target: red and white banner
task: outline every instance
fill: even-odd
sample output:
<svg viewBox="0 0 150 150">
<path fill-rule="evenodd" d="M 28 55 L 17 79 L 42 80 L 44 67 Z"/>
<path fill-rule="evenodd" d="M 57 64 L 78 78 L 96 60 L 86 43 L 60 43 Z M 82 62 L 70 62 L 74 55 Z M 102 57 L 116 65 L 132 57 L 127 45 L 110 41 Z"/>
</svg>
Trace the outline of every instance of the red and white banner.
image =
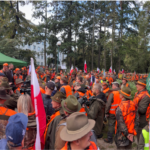
<svg viewBox="0 0 150 150">
<path fill-rule="evenodd" d="M 124 69 L 122 69 L 122 73 L 124 73 Z"/>
<path fill-rule="evenodd" d="M 112 73 L 112 65 L 109 70 L 109 73 Z"/>
<path fill-rule="evenodd" d="M 33 105 L 35 109 L 36 118 L 37 130 L 36 139 L 34 147 L 35 150 L 39 150 L 44 149 L 44 133 L 46 126 L 46 116 L 44 107 L 42 98 L 39 85 L 36 73 L 35 72 L 34 61 L 32 57 L 31 60 L 31 96 Z"/>
<path fill-rule="evenodd" d="M 72 64 L 70 71 L 70 76 L 74 70 L 73 67 L 73 66 Z"/>
<path fill-rule="evenodd" d="M 84 72 L 87 73 L 87 66 L 86 61 L 85 59 L 84 68 Z"/>
<path fill-rule="evenodd" d="M 97 72 L 100 73 L 100 69 L 98 68 L 97 67 Z"/>
</svg>

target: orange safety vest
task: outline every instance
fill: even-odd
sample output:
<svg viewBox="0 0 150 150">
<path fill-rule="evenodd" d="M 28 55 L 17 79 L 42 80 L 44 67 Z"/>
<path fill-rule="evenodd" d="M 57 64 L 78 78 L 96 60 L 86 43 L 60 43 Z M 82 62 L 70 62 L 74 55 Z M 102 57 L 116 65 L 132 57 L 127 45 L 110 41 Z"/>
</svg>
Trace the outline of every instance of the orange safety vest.
<svg viewBox="0 0 150 150">
<path fill-rule="evenodd" d="M 109 84 L 110 86 L 113 81 L 113 78 L 111 77 L 109 77 L 108 82 L 109 80 Z"/>
<path fill-rule="evenodd" d="M 66 97 L 70 96 L 68 95 L 73 95 L 71 87 L 69 85 L 65 85 L 60 88 L 64 88 L 66 93 Z"/>
<path fill-rule="evenodd" d="M 40 92 L 43 94 L 45 94 L 45 90 L 44 89 L 40 87 Z"/>
<path fill-rule="evenodd" d="M 14 78 L 14 83 L 16 86 L 15 80 L 20 78 L 21 79 L 23 80 L 23 76 L 19 75 L 18 77 L 15 73 Z"/>
<path fill-rule="evenodd" d="M 85 150 L 97 150 L 97 147 L 95 143 L 91 141 L 89 142 L 91 143 L 90 146 Z M 66 142 L 65 145 L 61 150 L 68 150 L 68 142 Z"/>
<path fill-rule="evenodd" d="M 141 100 L 142 99 L 146 96 L 150 97 L 150 96 L 147 91 L 148 90 L 143 90 L 145 91 L 142 91 L 138 93 L 139 92 L 136 93 L 134 98 L 133 101 L 135 104 L 137 108 L 138 106 L 138 105 Z"/>
<path fill-rule="evenodd" d="M 17 112 L 14 111 L 10 109 L 6 108 L 2 106 L 0 106 L 0 116 L 8 116 L 8 118 L 13 115 L 17 113 Z"/>
<path fill-rule="evenodd" d="M 20 88 L 18 87 L 14 92 L 15 94 L 17 90 L 20 92 Z M 23 93 L 21 93 L 21 94 L 25 94 Z"/>
<path fill-rule="evenodd" d="M 112 102 L 111 107 L 109 111 L 110 114 L 114 114 L 115 115 L 116 108 L 118 107 L 121 101 L 120 96 L 120 95 L 119 91 L 114 91 L 112 92 L 113 94 L 113 104 Z"/>
<path fill-rule="evenodd" d="M 119 103 L 119 108 L 121 109 L 122 115 L 124 119 L 124 121 L 128 130 L 129 135 L 130 134 L 137 135 L 135 128 L 134 129 L 135 125 L 136 111 L 136 107 L 133 101 L 129 100 L 125 101 L 121 101 L 120 105 Z M 115 129 L 115 134 L 117 131 L 117 120 L 116 122 Z"/>
<path fill-rule="evenodd" d="M 126 87 L 129 87 L 129 85 L 130 84 L 126 83 Z"/>
<path fill-rule="evenodd" d="M 108 91 L 111 89 L 107 88 L 104 90 L 103 91 L 104 94 L 108 92 Z"/>
<path fill-rule="evenodd" d="M 46 143 L 45 139 L 46 140 L 47 131 L 50 123 L 54 120 L 55 117 L 60 115 L 60 112 L 58 111 L 56 112 L 52 115 L 51 116 L 49 122 L 47 123 L 44 135 L 44 140 Z"/>
</svg>

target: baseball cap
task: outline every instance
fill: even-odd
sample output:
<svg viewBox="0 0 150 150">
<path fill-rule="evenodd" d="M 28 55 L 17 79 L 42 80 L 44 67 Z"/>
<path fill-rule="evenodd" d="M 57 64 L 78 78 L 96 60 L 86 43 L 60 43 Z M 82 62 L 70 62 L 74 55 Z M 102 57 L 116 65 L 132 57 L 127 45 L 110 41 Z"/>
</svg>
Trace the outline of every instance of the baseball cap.
<svg viewBox="0 0 150 150">
<path fill-rule="evenodd" d="M 25 134 L 28 121 L 28 119 L 26 115 L 22 113 L 18 113 L 14 115 L 13 115 L 9 118 L 8 123 L 6 127 L 6 137 L 7 141 L 9 141 L 13 143 L 14 144 L 9 145 L 13 147 L 17 147 L 21 146 L 21 143 L 23 139 Z"/>
<path fill-rule="evenodd" d="M 8 66 L 8 63 L 4 63 L 3 66 Z"/>
<path fill-rule="evenodd" d="M 52 82 L 48 82 L 46 85 L 50 90 L 54 90 L 55 86 L 56 85 Z"/>
</svg>

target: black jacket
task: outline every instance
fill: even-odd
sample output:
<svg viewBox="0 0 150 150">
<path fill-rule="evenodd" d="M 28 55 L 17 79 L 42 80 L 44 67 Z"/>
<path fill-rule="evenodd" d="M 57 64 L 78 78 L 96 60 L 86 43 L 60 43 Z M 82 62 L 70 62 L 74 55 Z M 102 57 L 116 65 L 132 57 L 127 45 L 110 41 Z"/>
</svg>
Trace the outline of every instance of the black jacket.
<svg viewBox="0 0 150 150">
<path fill-rule="evenodd" d="M 98 96 L 95 97 L 98 98 L 102 100 L 106 103 L 107 100 L 105 95 L 102 91 Z"/>
<path fill-rule="evenodd" d="M 49 95 L 43 94 L 42 93 L 42 97 L 45 110 L 46 114 L 46 116 L 50 116 L 54 113 L 54 109 L 52 107 L 51 101 L 52 103 L 52 101 Z"/>
</svg>

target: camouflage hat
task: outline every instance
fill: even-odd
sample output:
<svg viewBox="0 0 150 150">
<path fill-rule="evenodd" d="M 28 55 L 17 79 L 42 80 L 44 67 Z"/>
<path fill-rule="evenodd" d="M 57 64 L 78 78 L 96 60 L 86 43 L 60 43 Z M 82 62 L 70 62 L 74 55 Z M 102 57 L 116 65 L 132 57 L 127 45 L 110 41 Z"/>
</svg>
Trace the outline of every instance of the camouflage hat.
<svg viewBox="0 0 150 150">
<path fill-rule="evenodd" d="M 55 95 L 51 97 L 52 101 L 54 101 L 58 103 L 61 103 L 62 101 L 62 100 L 66 99 L 66 95 L 63 93 L 59 91 L 55 94 Z"/>
<path fill-rule="evenodd" d="M 0 80 L 3 82 L 8 82 L 8 78 L 6 77 L 4 77 Z"/>
<path fill-rule="evenodd" d="M 8 82 L 2 82 L 0 86 L 1 87 L 3 87 L 7 90 L 9 90 L 13 88 L 9 86 L 11 85 L 8 84 Z"/>
<path fill-rule="evenodd" d="M 23 80 L 19 78 L 15 80 L 15 83 L 18 84 L 23 83 Z"/>
</svg>

